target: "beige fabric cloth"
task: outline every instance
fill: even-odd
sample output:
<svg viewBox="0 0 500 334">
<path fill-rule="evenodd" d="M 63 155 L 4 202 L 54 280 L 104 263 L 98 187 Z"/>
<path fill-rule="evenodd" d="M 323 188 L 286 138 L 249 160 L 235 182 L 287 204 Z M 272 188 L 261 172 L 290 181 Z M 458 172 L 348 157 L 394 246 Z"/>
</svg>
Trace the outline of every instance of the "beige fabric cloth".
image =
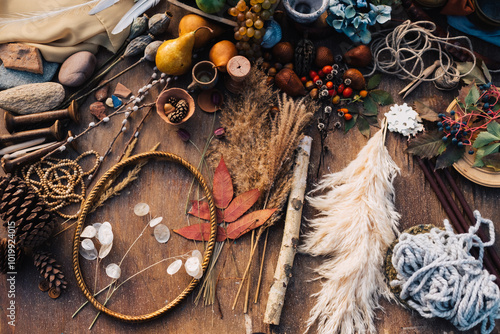
<svg viewBox="0 0 500 334">
<path fill-rule="evenodd" d="M 125 29 L 122 33 L 113 36 L 111 32 L 121 18 L 134 4 L 134 0 L 121 0 L 116 4 L 93 16 L 88 15 L 88 11 L 98 2 L 94 0 L 0 0 L 0 43 L 17 42 L 24 42 L 39 48 L 44 58 L 49 61 L 62 63 L 69 56 L 79 51 L 89 51 L 95 53 L 100 45 L 113 52 L 117 51 L 129 34 L 129 29 Z M 19 13 L 38 12 L 38 14 L 65 7 L 86 3 L 91 3 L 79 9 L 75 9 L 56 16 L 36 20 L 12 23 L 2 26 L 2 19 Z"/>
</svg>

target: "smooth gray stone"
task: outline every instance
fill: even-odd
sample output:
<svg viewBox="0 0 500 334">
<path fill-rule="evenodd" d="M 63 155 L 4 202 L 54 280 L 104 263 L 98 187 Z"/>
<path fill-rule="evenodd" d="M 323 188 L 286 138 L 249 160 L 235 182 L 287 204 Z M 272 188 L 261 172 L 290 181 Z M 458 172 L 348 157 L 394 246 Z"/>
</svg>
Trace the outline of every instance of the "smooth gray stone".
<svg viewBox="0 0 500 334">
<path fill-rule="evenodd" d="M 64 100 L 65 94 L 64 88 L 61 84 L 53 82 L 48 82 L 44 83 L 37 83 L 19 86 L 2 91 L 0 91 L 0 108 L 10 111 L 17 114 L 23 115 L 47 111 L 54 109 Z"/>
<path fill-rule="evenodd" d="M 51 81 L 57 71 L 59 67 L 59 63 L 49 62 L 43 60 L 43 64 L 44 74 L 38 74 L 22 71 L 10 69 L 5 68 L 3 64 L 0 67 L 0 90 L 7 89 L 22 85 L 36 83 L 41 83 Z"/>
</svg>

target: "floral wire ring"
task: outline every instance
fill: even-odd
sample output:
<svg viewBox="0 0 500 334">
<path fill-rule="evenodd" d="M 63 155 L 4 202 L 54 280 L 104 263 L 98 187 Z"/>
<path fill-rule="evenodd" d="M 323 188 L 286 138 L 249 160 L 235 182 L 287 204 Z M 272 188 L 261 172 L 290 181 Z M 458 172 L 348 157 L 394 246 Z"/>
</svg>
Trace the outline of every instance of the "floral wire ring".
<svg viewBox="0 0 500 334">
<path fill-rule="evenodd" d="M 108 315 L 126 322 L 141 322 L 154 319 L 164 314 L 176 306 L 186 298 L 199 283 L 199 279 L 192 279 L 188 286 L 172 301 L 165 306 L 158 310 L 148 314 L 136 316 L 125 315 L 111 310 L 107 308 L 97 300 L 94 297 L 84 280 L 81 272 L 79 255 L 80 243 L 80 237 L 86 217 L 92 210 L 95 204 L 101 196 L 107 184 L 117 176 L 123 168 L 153 158 L 178 163 L 184 166 L 196 179 L 202 188 L 204 192 L 209 205 L 211 230 L 202 265 L 203 273 L 207 268 L 212 254 L 216 239 L 217 224 L 215 207 L 212 194 L 200 172 L 192 165 L 180 157 L 171 153 L 154 151 L 133 156 L 117 164 L 107 171 L 104 175 L 98 182 L 85 202 L 78 220 L 73 242 L 73 267 L 78 286 L 89 301 L 96 309 Z"/>
</svg>

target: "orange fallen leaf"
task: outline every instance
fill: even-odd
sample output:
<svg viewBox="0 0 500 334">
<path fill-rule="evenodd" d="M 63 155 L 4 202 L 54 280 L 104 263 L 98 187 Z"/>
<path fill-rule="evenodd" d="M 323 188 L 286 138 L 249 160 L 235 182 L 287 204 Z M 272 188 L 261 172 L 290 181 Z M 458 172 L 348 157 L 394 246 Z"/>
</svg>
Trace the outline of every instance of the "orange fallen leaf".
<svg viewBox="0 0 500 334">
<path fill-rule="evenodd" d="M 181 228 L 173 231 L 178 234 L 190 240 L 203 241 L 208 241 L 210 237 L 211 227 L 211 223 L 199 223 L 201 224 L 192 225 Z M 219 242 L 226 240 L 226 233 L 223 227 L 217 226 L 217 230 L 216 241 Z"/>
<path fill-rule="evenodd" d="M 242 194 L 233 199 L 229 205 L 224 212 L 224 221 L 230 223 L 235 221 L 239 218 L 255 204 L 260 196 L 261 192 L 257 189 L 253 189 Z"/>
<path fill-rule="evenodd" d="M 213 193 L 215 204 L 219 209 L 224 209 L 228 206 L 232 199 L 234 194 L 232 180 L 226 165 L 222 157 L 214 173 L 213 188 Z"/>
<path fill-rule="evenodd" d="M 232 239 L 237 239 L 242 235 L 264 224 L 271 216 L 277 209 L 265 209 L 252 212 L 244 216 L 235 222 L 228 225 L 227 230 L 227 238 Z"/>
</svg>

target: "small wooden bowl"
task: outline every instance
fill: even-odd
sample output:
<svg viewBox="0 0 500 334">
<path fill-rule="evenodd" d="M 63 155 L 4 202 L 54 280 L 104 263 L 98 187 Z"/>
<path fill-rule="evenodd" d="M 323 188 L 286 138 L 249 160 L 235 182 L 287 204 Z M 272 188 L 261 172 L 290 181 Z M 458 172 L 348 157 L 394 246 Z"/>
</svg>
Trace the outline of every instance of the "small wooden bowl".
<svg viewBox="0 0 500 334">
<path fill-rule="evenodd" d="M 192 117 L 195 111 L 195 104 L 194 100 L 190 94 L 186 90 L 178 88 L 170 88 L 170 89 L 163 91 L 158 97 L 156 101 L 156 108 L 157 112 L 162 119 L 167 123 L 175 126 L 181 124 L 185 122 Z M 171 96 L 179 100 L 186 100 L 189 106 L 188 113 L 181 122 L 175 123 L 170 121 L 165 113 L 164 106 L 167 101 Z"/>
</svg>

